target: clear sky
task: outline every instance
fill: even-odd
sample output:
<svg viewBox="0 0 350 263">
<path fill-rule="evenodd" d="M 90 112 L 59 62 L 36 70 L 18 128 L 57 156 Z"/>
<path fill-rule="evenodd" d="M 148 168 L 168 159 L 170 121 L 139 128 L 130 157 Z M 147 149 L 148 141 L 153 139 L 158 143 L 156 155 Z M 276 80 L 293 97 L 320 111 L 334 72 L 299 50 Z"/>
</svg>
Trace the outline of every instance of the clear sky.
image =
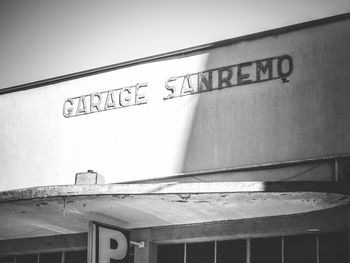
<svg viewBox="0 0 350 263">
<path fill-rule="evenodd" d="M 172 1 L 164 0 L 145 1 L 137 0 L 0 0 L 0 88 L 3 88 L 116 63 L 234 37 L 329 16 L 350 12 L 350 0 L 239 0 L 224 0 L 220 1 L 198 0 L 187 1 L 183 0 Z"/>
</svg>

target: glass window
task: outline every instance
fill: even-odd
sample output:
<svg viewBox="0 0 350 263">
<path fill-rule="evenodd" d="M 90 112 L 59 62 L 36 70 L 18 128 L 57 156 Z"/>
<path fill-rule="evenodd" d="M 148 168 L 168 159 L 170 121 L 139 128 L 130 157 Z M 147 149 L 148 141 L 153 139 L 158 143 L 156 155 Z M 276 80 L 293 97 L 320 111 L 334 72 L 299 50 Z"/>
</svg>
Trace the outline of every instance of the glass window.
<svg viewBox="0 0 350 263">
<path fill-rule="evenodd" d="M 61 257 L 62 253 L 42 253 L 44 254 L 40 254 L 39 261 L 39 263 L 61 263 Z"/>
<path fill-rule="evenodd" d="M 184 261 L 184 244 L 173 244 L 171 245 L 162 245 L 158 247 L 158 263 L 183 263 Z"/>
<path fill-rule="evenodd" d="M 289 236 L 284 238 L 284 249 L 285 263 L 316 263 L 317 261 L 316 235 L 300 235 L 296 236 Z"/>
<path fill-rule="evenodd" d="M 319 253 L 320 263 L 349 263 L 348 248 L 348 232 L 337 232 L 335 233 L 327 233 L 319 235 Z"/>
<path fill-rule="evenodd" d="M 339 179 L 340 181 L 344 181 L 349 182 L 350 180 L 350 158 L 344 158 L 339 160 Z"/>
<path fill-rule="evenodd" d="M 37 254 L 32 254 L 28 255 L 23 255 L 17 256 L 16 263 L 37 263 Z"/>
<path fill-rule="evenodd" d="M 132 263 L 134 262 L 134 258 L 135 250 L 133 246 L 129 247 L 129 262 Z"/>
<path fill-rule="evenodd" d="M 187 259 L 186 263 L 214 263 L 214 242 L 207 242 L 203 243 L 188 243 L 187 246 L 186 251 Z"/>
<path fill-rule="evenodd" d="M 247 247 L 246 248 L 247 241 L 245 240 L 231 240 L 229 241 L 223 241 L 217 242 L 217 263 L 246 263 Z"/>
<path fill-rule="evenodd" d="M 15 260 L 14 256 L 6 256 L 4 257 L 0 257 L 0 263 L 14 263 L 15 261 Z"/>
<path fill-rule="evenodd" d="M 75 251 L 65 252 L 65 263 L 86 263 L 87 261 L 87 251 L 85 250 L 83 251 Z"/>
<path fill-rule="evenodd" d="M 251 242 L 251 263 L 281 263 L 282 261 L 282 238 L 280 237 L 276 237 L 274 238 L 266 238 L 252 239 Z"/>
</svg>

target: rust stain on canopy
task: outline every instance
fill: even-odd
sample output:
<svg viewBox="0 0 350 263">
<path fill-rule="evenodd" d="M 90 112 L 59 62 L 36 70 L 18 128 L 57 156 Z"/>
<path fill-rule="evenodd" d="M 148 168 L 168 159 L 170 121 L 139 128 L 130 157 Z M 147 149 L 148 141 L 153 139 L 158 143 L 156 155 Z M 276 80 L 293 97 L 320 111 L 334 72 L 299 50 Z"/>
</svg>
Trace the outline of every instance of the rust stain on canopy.
<svg viewBox="0 0 350 263">
<path fill-rule="evenodd" d="M 348 185 L 326 182 L 260 182 L 226 183 L 201 183 L 179 184 L 175 183 L 155 184 L 126 184 L 92 185 L 58 186 L 40 187 L 0 192 L 0 239 L 9 239 L 38 236 L 87 232 L 88 220 L 94 220 L 130 229 L 163 226 L 211 222 L 286 215 L 306 213 L 350 204 L 349 189 Z"/>
</svg>

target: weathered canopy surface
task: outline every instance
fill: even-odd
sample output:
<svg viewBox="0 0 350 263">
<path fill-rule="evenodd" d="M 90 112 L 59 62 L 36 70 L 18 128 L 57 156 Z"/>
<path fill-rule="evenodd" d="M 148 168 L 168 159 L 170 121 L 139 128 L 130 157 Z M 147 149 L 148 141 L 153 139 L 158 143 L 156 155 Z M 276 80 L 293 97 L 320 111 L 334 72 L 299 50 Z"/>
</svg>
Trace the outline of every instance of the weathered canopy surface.
<svg viewBox="0 0 350 263">
<path fill-rule="evenodd" d="M 94 220 L 99 221 L 130 229 L 139 228 L 234 220 L 250 218 L 278 216 L 305 213 L 350 204 L 349 188 L 347 185 L 327 182 L 250 182 L 242 183 L 226 182 L 224 183 L 200 183 L 178 184 L 174 183 L 152 184 L 125 184 L 91 185 L 57 186 L 29 188 L 12 191 L 0 192 L 0 239 L 9 239 L 84 232 L 88 232 L 88 220 Z"/>
</svg>

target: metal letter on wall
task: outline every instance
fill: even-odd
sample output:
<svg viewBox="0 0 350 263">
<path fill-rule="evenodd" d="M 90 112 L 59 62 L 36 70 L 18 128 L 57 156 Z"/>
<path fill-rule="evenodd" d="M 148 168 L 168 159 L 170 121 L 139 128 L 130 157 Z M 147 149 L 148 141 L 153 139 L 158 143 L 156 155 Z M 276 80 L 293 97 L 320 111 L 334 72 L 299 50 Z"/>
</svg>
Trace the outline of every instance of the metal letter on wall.
<svg viewBox="0 0 350 263">
<path fill-rule="evenodd" d="M 129 252 L 130 236 L 129 232 L 123 229 L 116 227 L 96 222 L 90 221 L 89 224 L 88 251 L 88 263 L 129 263 Z"/>
</svg>

